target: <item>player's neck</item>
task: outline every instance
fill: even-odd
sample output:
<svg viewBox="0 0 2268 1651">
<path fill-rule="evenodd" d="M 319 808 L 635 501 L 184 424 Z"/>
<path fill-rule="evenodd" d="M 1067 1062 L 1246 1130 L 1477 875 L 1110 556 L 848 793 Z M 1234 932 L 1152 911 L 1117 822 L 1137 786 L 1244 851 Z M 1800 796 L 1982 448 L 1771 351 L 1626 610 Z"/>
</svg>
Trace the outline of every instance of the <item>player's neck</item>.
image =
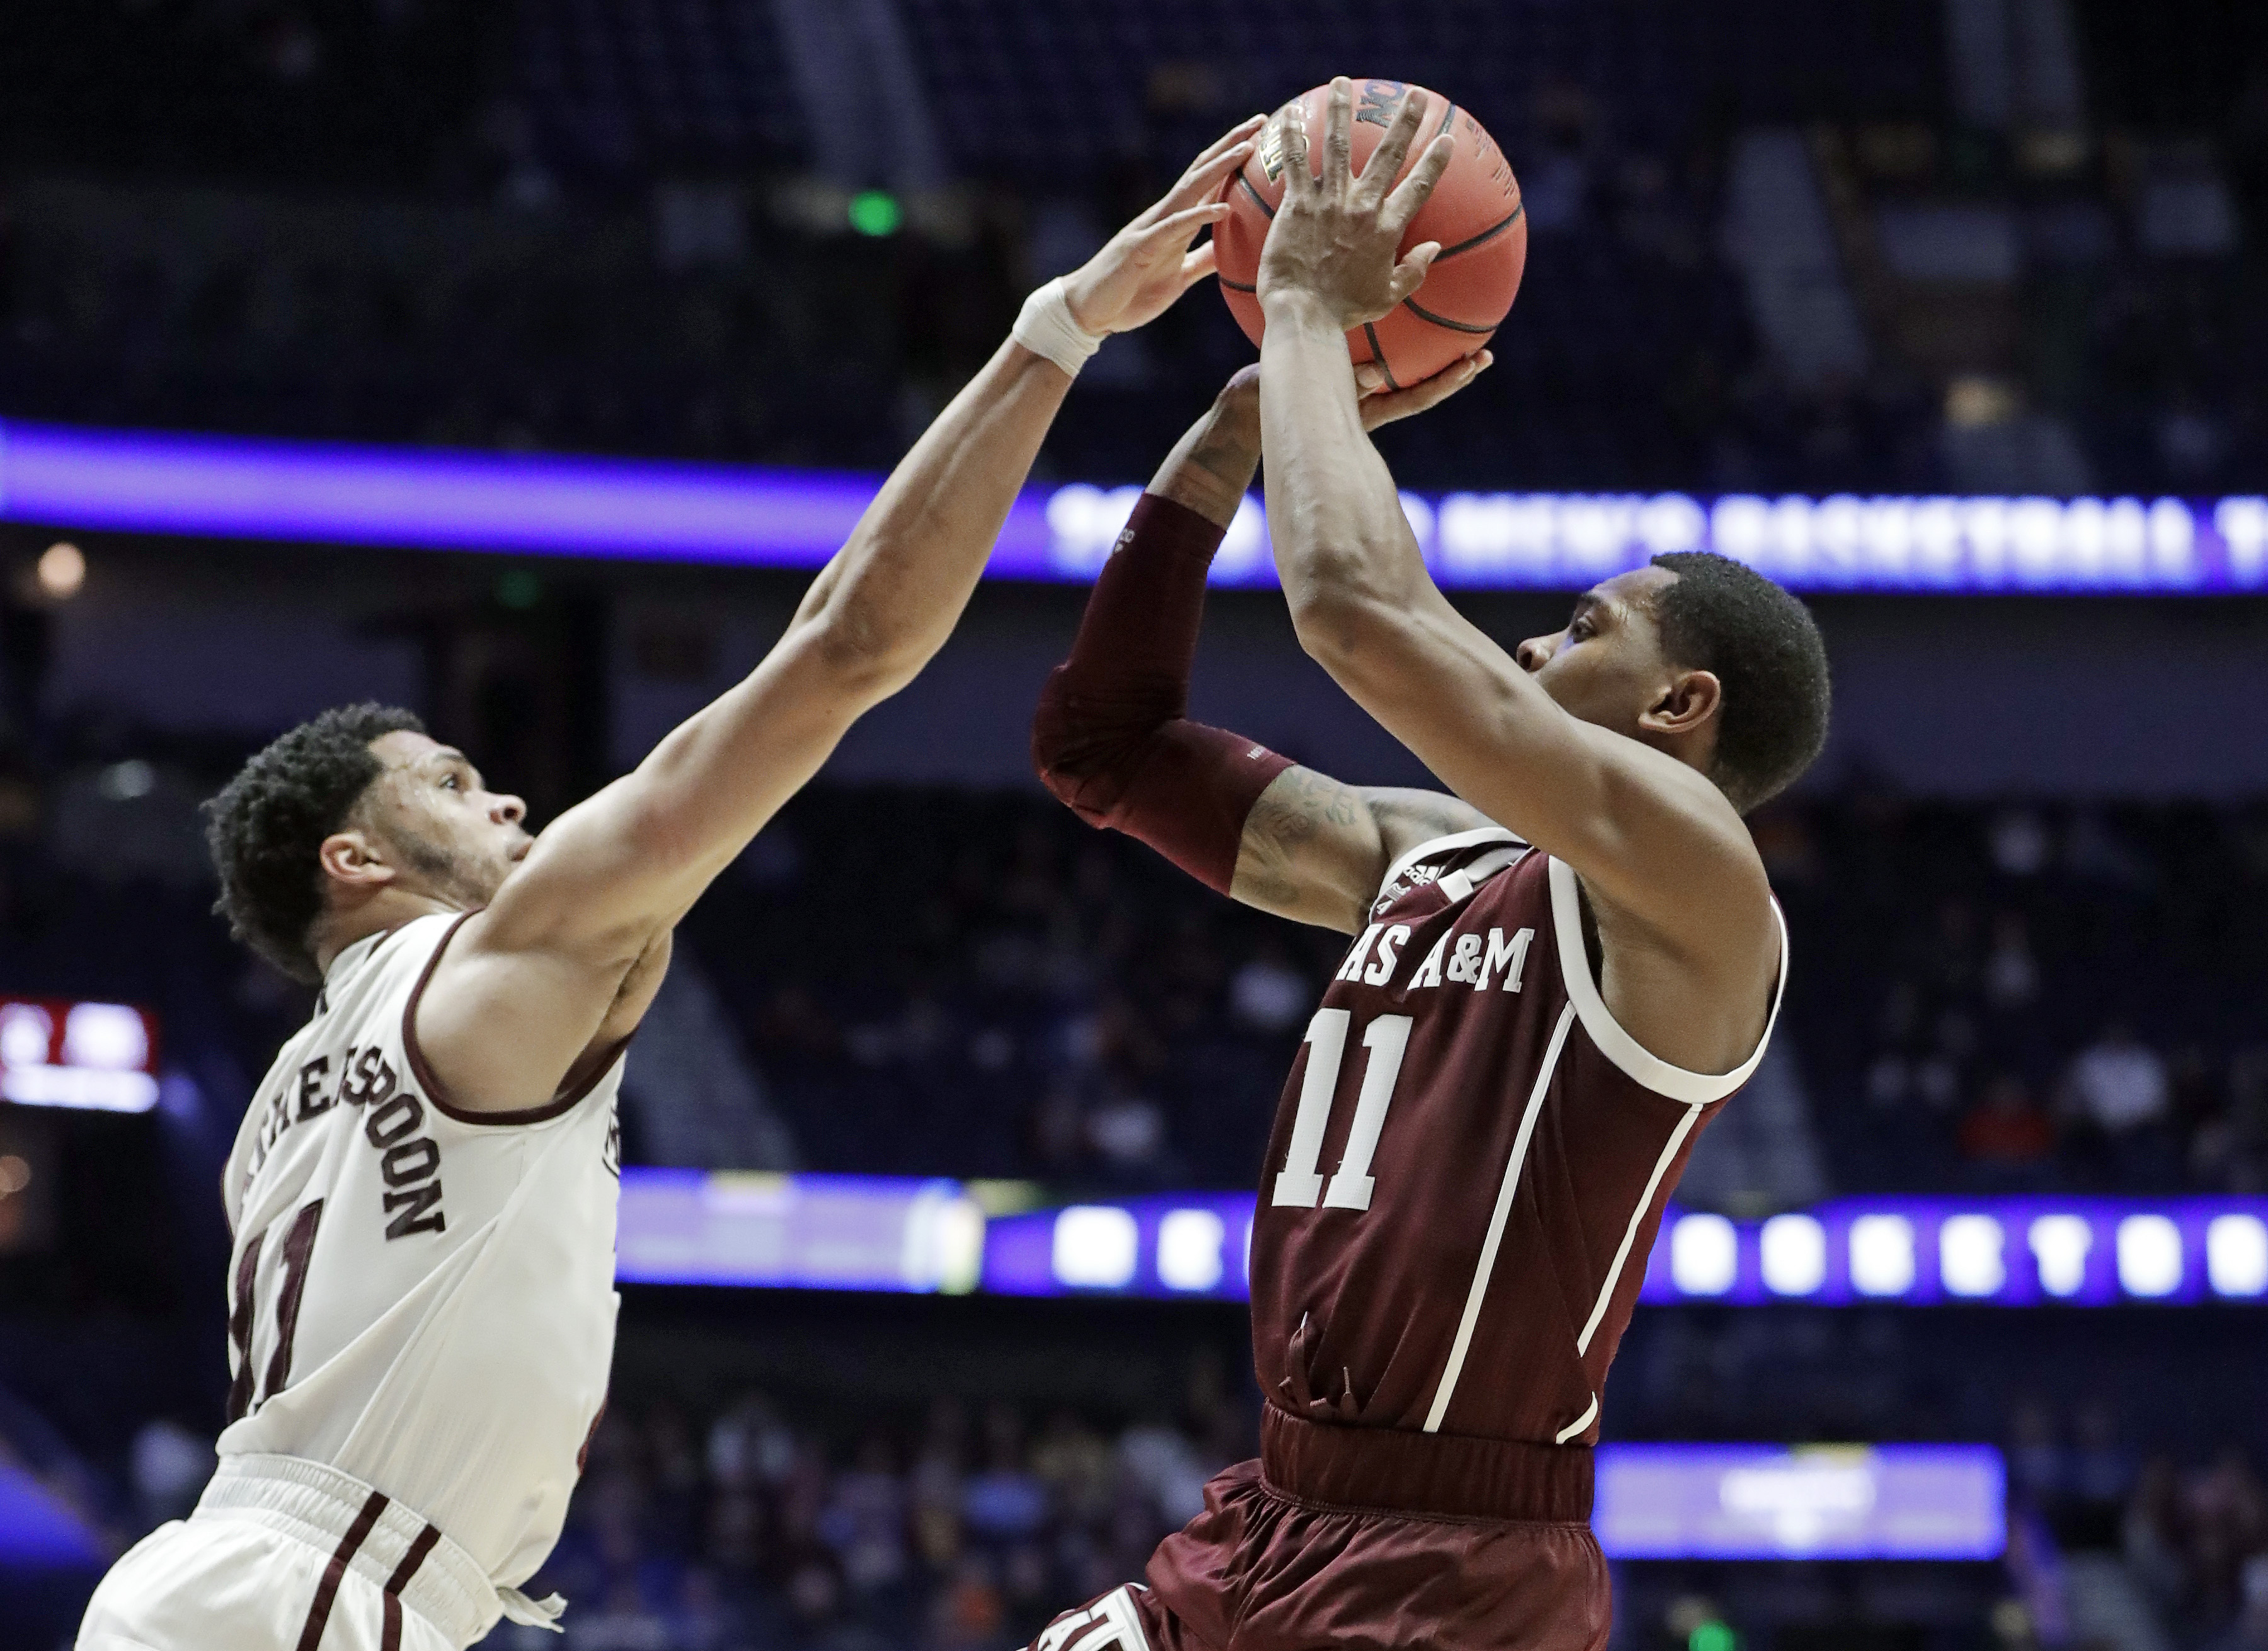
<svg viewBox="0 0 2268 1651">
<path fill-rule="evenodd" d="M 391 886 L 364 896 L 349 909 L 330 910 L 319 919 L 313 936 L 314 961 L 319 970 L 327 974 L 331 963 L 342 951 L 365 938 L 391 931 L 419 918 L 438 913 L 457 911 L 464 909 L 437 894 Z"/>
</svg>

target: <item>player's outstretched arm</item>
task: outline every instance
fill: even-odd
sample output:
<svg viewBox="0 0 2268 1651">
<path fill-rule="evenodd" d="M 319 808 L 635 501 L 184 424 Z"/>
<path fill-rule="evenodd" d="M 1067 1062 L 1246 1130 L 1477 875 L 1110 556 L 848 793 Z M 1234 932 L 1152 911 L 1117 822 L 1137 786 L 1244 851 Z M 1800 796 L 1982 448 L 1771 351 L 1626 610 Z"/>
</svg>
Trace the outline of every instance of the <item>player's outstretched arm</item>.
<svg viewBox="0 0 2268 1651">
<path fill-rule="evenodd" d="M 1252 480 L 1260 453 L 1258 370 L 1248 368 L 1236 375 L 1160 466 L 1095 587 L 1070 659 L 1050 676 L 1034 721 L 1034 763 L 1046 785 L 1086 821 L 1134 834 L 1213 888 L 1273 914 L 1346 932 L 1358 931 L 1391 860 L 1416 843 L 1484 822 L 1477 810 L 1440 793 L 1349 786 L 1232 733 L 1190 721 L 1183 714 L 1209 565 Z M 1410 390 L 1366 395 L 1361 416 L 1368 428 L 1425 409 L 1469 383 L 1485 362 L 1477 360 Z"/>
<path fill-rule="evenodd" d="M 1052 325 L 1036 297 L 1015 339 L 1005 343 L 901 461 L 844 546 L 815 579 L 781 638 L 748 677 L 671 733 L 635 770 L 565 814 L 542 833 L 493 902 L 453 940 L 419 1004 L 416 1032 L 427 1060 L 460 1106 L 500 1111 L 544 1103 L 598 1036 L 622 1018 L 618 997 L 688 907 L 791 795 L 808 781 L 858 715 L 905 686 L 944 642 L 969 597 L 999 530 L 1071 382 L 1071 371 L 1097 336 L 1144 325 L 1212 269 L 1211 248 L 1189 243 L 1227 210 L 1214 200 L 1222 181 L 1244 161 L 1256 120 L 1232 129 L 1194 162 L 1172 189 L 1064 283 Z"/>
<path fill-rule="evenodd" d="M 1397 261 L 1399 241 L 1448 161 L 1454 139 L 1437 136 L 1399 187 L 1389 188 L 1423 116 L 1422 97 L 1411 94 L 1359 178 L 1351 173 L 1351 88 L 1343 78 L 1332 84 L 1320 178 L 1310 165 L 1304 122 L 1283 121 L 1287 189 L 1263 248 L 1257 286 L 1265 317 L 1262 400 L 1270 528 L 1280 576 L 1303 646 L 1359 703 L 1469 803 L 1577 868 L 1594 896 L 1634 919 L 1690 968 L 1745 980 L 1776 965 L 1778 947 L 1764 873 L 1742 822 L 1720 792 L 1699 772 L 1638 741 L 1582 721 L 1560 708 L 1501 647 L 1456 613 L 1432 582 L 1400 508 L 1391 475 L 1363 431 L 1344 333 L 1386 313 L 1416 291 L 1439 247 L 1425 242 Z M 1706 716 L 1712 706 L 1695 700 L 1649 712 L 1665 720 Z"/>
</svg>

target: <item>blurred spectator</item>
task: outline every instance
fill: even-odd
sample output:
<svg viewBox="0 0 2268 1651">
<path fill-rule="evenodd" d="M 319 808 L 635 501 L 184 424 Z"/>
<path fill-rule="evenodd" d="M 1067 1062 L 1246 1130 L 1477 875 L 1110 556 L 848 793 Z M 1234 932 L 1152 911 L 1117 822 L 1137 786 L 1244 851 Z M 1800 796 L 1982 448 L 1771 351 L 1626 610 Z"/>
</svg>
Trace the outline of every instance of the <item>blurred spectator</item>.
<svg viewBox="0 0 2268 1651">
<path fill-rule="evenodd" d="M 804 1559 L 790 1574 L 786 1590 L 790 1626 L 785 1641 L 806 1651 L 883 1651 L 883 1640 L 844 1617 L 842 1610 L 843 1595 L 838 1574 L 823 1560 L 815 1557 Z"/>
<path fill-rule="evenodd" d="M 1174 1524 L 1184 1523 L 1203 1509 L 1203 1486 L 1211 1475 L 1194 1441 L 1177 1429 L 1156 1421 L 1130 1427 L 1120 1440 L 1119 1455 L 1129 1483 L 1149 1497 Z"/>
<path fill-rule="evenodd" d="M 1991 822 L 1988 835 L 1992 865 L 2004 874 L 2013 878 L 2031 878 L 2046 869 L 2053 852 L 2052 839 L 2036 810 L 2015 807 L 2000 812 Z"/>
<path fill-rule="evenodd" d="M 1112 1439 L 1073 1410 L 1058 1408 L 1032 1442 L 1013 1404 L 994 1403 L 981 1418 L 982 1471 L 965 1471 L 969 1417 L 958 1399 L 939 1398 L 910 1435 L 871 1426 L 840 1463 L 814 1433 L 784 1426 L 773 1404 L 752 1394 L 723 1407 L 706 1427 L 707 1447 L 696 1459 L 708 1532 L 699 1538 L 650 1517 L 673 1434 L 689 1432 L 672 1405 L 653 1404 L 640 1415 L 625 1397 L 604 1427 L 544 1581 L 571 1596 L 561 1651 L 999 1651 L 1025 1643 L 1057 1610 L 1137 1576 L 1157 1540 L 1195 1509 L 1202 1483 L 1228 1461 L 1196 1438 L 1154 1420 Z M 1207 1415 L 1240 1407 L 1218 1395 L 1217 1367 L 1199 1361 L 1191 1401 Z M 503 1624 L 488 1642 L 492 1648 L 533 1645 L 529 1633 Z"/>
<path fill-rule="evenodd" d="M 2177 1468 L 2170 1458 L 2158 1454 L 2144 1463 L 2121 1522 L 2121 1549 L 2129 1569 L 2162 1612 L 2169 1612 L 2180 1607 L 2186 1587 L 2184 1536 Z"/>
<path fill-rule="evenodd" d="M 2096 1042 L 2082 1050 L 2073 1060 L 2067 1080 L 2071 1098 L 2085 1117 L 2109 1134 L 2118 1135 L 2166 1119 L 2170 1090 L 2164 1060 L 2157 1053 L 2141 1043 L 2124 1021 L 2111 1021 Z"/>
<path fill-rule="evenodd" d="M 1264 1034 L 1280 1034 L 1289 1031 L 1305 1017 L 1314 998 L 1308 980 L 1292 966 L 1285 946 L 1271 940 L 1232 976 L 1230 992 L 1232 1013 L 1240 1023 Z"/>
<path fill-rule="evenodd" d="M 1103 1165 L 1121 1183 L 1162 1185 L 1167 1178 L 1165 1115 L 1156 1102 L 1133 1090 L 1123 1080 L 1114 1079 L 1099 1102 L 1087 1113 L 1086 1127 L 1088 1142 Z"/>
<path fill-rule="evenodd" d="M 2206 1642 L 2203 1651 L 2268 1651 L 2268 1554 L 2255 1554 L 2245 1560 L 2241 1572 L 2242 1606 L 2236 1619 L 2223 1631 Z"/>
<path fill-rule="evenodd" d="M 1986 1000 L 1996 1009 L 2011 1012 L 2029 1006 L 2040 992 L 2040 971 L 2029 944 L 2025 919 L 2020 911 L 2002 910 L 1994 918 L 1992 943 L 1984 967 L 1983 988 Z"/>
<path fill-rule="evenodd" d="M 907 1514 L 903 1483 L 896 1471 L 893 1448 L 887 1437 L 873 1434 L 861 1445 L 852 1468 L 835 1477 L 832 1496 L 819 1521 L 818 1534 L 834 1554 L 845 1581 L 858 1594 L 876 1594 L 904 1582 L 909 1566 L 905 1541 Z"/>
<path fill-rule="evenodd" d="M 2069 1459 L 2069 1507 L 2057 1534 L 2068 1549 L 2114 1550 L 2119 1545 L 2124 1510 L 2137 1482 L 2133 1457 L 2120 1441 L 2112 1407 L 2097 1397 L 2082 1404 L 2073 1415 L 2073 1440 Z"/>
<path fill-rule="evenodd" d="M 627 1578 L 618 1581 L 597 1610 L 574 1625 L 574 1643 L 578 1651 L 674 1651 L 671 1625 L 663 1616 L 645 1606 L 635 1580 Z"/>
<path fill-rule="evenodd" d="M 2092 1139 L 2107 1156 L 2106 1170 L 2120 1184 L 2133 1190 L 2161 1188 L 2176 1176 L 2169 1132 L 2171 1087 L 2166 1062 L 2158 1052 L 2141 1043 L 2124 1020 L 2112 1020 L 2095 1043 L 2083 1049 L 2072 1062 L 2065 1080 L 2065 1105 L 2086 1140 Z"/>
<path fill-rule="evenodd" d="M 986 1555 L 974 1552 L 963 1555 L 944 1587 L 937 1594 L 932 1612 L 927 1643 L 932 1651 L 972 1651 L 996 1647 L 1000 1641 L 1005 1612 L 1002 1596 L 995 1580 L 994 1567 Z"/>
<path fill-rule="evenodd" d="M 173 1519 L 186 1518 L 195 1507 L 217 1462 L 211 1441 L 162 1418 L 144 1424 L 134 1438 L 131 1455 L 131 1475 L 136 1513 L 145 1529 Z"/>
<path fill-rule="evenodd" d="M 729 1602 L 715 1574 L 704 1566 L 694 1566 L 684 1571 L 676 1607 L 670 1623 L 670 1651 L 733 1651 L 748 1641 L 748 1627 L 743 1614 Z"/>
<path fill-rule="evenodd" d="M 998 1403 L 988 1410 L 985 1419 L 985 1468 L 967 1480 L 961 1507 L 967 1528 L 981 1537 L 996 1542 L 1020 1539 L 1036 1532 L 1047 1512 L 1047 1488 L 1030 1470 L 1024 1457 L 1022 1422 L 1012 1405 Z"/>
<path fill-rule="evenodd" d="M 2030 1507 L 2051 1517 L 2061 1511 L 2069 1488 L 2068 1461 L 2049 1406 L 2036 1397 L 2018 1401 L 2010 1416 L 2007 1464 L 2010 1490 Z"/>
<path fill-rule="evenodd" d="M 2055 1130 L 2047 1114 L 2035 1103 L 2021 1077 L 2003 1072 L 1991 1080 L 1959 1126 L 1958 1143 L 1962 1154 L 1992 1181 L 2013 1187 L 2030 1183 L 2034 1173 L 2050 1159 L 2055 1146 Z"/>
</svg>

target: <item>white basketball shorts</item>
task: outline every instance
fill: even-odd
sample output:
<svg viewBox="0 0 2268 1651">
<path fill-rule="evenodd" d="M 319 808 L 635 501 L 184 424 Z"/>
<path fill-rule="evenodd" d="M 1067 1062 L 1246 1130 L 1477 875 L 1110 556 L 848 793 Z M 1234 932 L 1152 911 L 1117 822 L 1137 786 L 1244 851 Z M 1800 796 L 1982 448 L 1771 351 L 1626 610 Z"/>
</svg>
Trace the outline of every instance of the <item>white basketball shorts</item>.
<svg viewBox="0 0 2268 1651">
<path fill-rule="evenodd" d="M 284 1456 L 226 1457 L 191 1518 L 162 1526 L 122 1556 L 97 1588 L 81 1625 L 77 1651 L 460 1651 L 484 1635 L 502 1612 L 498 1593 L 469 1555 L 412 1510 L 324 1465 Z"/>
</svg>

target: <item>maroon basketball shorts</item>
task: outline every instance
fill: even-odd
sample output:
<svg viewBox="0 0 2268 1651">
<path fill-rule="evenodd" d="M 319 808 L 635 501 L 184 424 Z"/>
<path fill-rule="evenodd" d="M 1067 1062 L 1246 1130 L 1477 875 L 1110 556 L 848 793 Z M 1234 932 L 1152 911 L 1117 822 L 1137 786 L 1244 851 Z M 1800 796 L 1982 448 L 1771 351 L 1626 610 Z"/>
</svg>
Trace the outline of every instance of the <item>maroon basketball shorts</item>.
<svg viewBox="0 0 2268 1651">
<path fill-rule="evenodd" d="M 1160 1544 L 1146 1569 L 1147 1584 L 1125 1587 L 1053 1620 L 1033 1651 L 1317 1651 L 1326 1647 L 1431 1647 L 1437 1651 L 1599 1651 L 1607 1644 L 1611 1606 L 1606 1563 L 1588 1525 L 1592 1485 L 1590 1449 L 1311 1424 L 1270 1407 L 1263 1414 L 1262 1458 L 1227 1469 L 1207 1486 L 1204 1512 Z"/>
</svg>

